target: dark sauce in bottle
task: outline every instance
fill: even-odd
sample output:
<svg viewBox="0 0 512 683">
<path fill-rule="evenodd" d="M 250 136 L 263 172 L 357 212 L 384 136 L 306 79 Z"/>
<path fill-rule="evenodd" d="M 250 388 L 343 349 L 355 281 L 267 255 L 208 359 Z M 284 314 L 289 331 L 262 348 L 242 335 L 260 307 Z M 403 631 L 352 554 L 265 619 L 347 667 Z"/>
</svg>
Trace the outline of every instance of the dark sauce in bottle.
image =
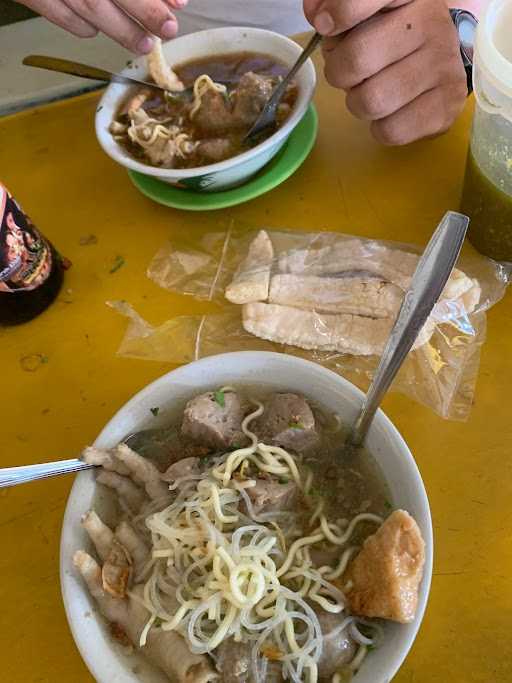
<svg viewBox="0 0 512 683">
<path fill-rule="evenodd" d="M 61 288 L 63 280 L 64 261 L 49 241 L 42 235 L 3 185 L 0 184 L 0 325 L 14 325 L 26 322 L 34 318 L 44 311 L 55 299 Z"/>
</svg>

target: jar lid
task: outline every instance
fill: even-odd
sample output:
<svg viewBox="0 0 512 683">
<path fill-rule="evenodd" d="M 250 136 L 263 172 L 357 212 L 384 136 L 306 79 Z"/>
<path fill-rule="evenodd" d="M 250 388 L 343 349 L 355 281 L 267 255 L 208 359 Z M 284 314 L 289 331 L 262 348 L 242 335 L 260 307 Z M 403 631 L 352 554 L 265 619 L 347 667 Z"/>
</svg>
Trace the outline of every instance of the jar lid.
<svg viewBox="0 0 512 683">
<path fill-rule="evenodd" d="M 512 115 L 512 0 L 491 0 L 478 26 L 476 35 L 475 54 L 474 89 L 479 105 L 491 113 L 501 113 L 509 119 Z"/>
</svg>

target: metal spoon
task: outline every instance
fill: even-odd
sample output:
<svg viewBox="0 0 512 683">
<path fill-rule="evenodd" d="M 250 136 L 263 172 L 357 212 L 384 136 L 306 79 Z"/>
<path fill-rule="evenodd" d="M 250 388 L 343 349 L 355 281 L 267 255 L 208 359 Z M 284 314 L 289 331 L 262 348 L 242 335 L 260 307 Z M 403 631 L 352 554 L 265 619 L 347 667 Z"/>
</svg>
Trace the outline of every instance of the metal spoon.
<svg viewBox="0 0 512 683">
<path fill-rule="evenodd" d="M 294 65 L 286 76 L 274 90 L 270 98 L 265 105 L 258 118 L 244 138 L 244 142 L 251 144 L 255 144 L 263 135 L 276 126 L 276 119 L 277 109 L 281 100 L 284 95 L 289 84 L 304 63 L 314 51 L 317 47 L 322 39 L 321 34 L 315 33 L 303 51 Z"/>
<path fill-rule="evenodd" d="M 0 489 L 64 474 L 75 473 L 80 471 L 94 468 L 95 466 L 84 462 L 80 459 L 76 458 L 67 460 L 23 466 L 4 468 L 0 468 Z M 163 461 L 166 455 L 168 460 L 168 445 L 171 434 L 175 432 L 175 428 L 165 428 L 161 429 L 147 429 L 129 435 L 123 441 L 131 448 L 152 461 L 156 465 Z"/>
<path fill-rule="evenodd" d="M 181 91 L 175 91 L 171 92 L 153 82 L 149 82 L 116 73 L 74 61 L 46 56 L 36 55 L 31 55 L 24 58 L 22 63 L 26 65 L 97 81 L 113 82 L 122 84 L 143 86 L 166 93 L 174 98 L 188 98 L 193 92 L 193 86 L 188 87 Z M 227 86 L 233 85 L 236 81 L 228 79 L 228 80 L 216 81 Z"/>
<path fill-rule="evenodd" d="M 469 224 L 469 217 L 455 212 L 447 212 L 431 238 L 417 266 L 409 288 L 405 295 L 402 305 L 383 352 L 376 372 L 361 408 L 344 446 L 342 457 L 353 455 L 362 444 L 375 414 L 386 393 L 443 290 L 460 252 Z"/>
<path fill-rule="evenodd" d="M 386 392 L 436 303 L 448 279 L 459 254 L 469 225 L 469 217 L 449 211 L 438 226 L 420 259 L 396 321 L 384 350 L 376 373 L 351 432 L 344 447 L 343 456 L 349 457 L 355 453 L 363 441 L 373 418 Z M 53 476 L 94 468 L 78 458 L 56 462 L 0 469 L 0 488 L 11 486 Z M 155 463 L 162 462 L 168 449 L 169 440 L 175 432 L 175 428 L 144 430 L 127 436 L 123 441 L 132 448 Z"/>
<path fill-rule="evenodd" d="M 26 65 L 67 74 L 93 80 L 133 85 L 133 84 L 146 87 L 165 92 L 166 90 L 158 85 L 130 77 L 110 72 L 106 70 L 69 60 L 39 55 L 31 55 L 23 58 L 23 64 Z"/>
</svg>

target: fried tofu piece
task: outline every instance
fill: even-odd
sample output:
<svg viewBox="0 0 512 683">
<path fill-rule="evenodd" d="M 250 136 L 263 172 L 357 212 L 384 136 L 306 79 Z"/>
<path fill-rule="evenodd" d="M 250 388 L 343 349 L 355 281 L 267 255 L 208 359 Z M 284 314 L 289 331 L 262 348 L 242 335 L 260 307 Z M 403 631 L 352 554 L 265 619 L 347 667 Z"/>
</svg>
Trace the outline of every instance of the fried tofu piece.
<svg viewBox="0 0 512 683">
<path fill-rule="evenodd" d="M 419 260 L 418 255 L 387 247 L 380 244 L 357 239 L 348 239 L 334 245 L 315 249 L 298 249 L 281 254 L 279 258 L 279 270 L 283 273 L 288 273 L 325 276 L 349 271 L 354 272 L 360 271 L 374 275 L 395 284 L 405 291 L 409 288 L 410 281 Z"/>
<path fill-rule="evenodd" d="M 305 349 L 313 349 L 360 355 L 374 355 L 381 354 L 394 322 L 389 319 L 377 319 L 347 314 L 321 314 L 288 306 L 255 302 L 243 306 L 243 327 L 249 333 L 264 339 Z"/>
<path fill-rule="evenodd" d="M 397 510 L 390 515 L 377 532 L 366 539 L 362 549 L 349 566 L 345 575 L 350 587 L 347 597 L 351 611 L 359 616 L 384 618 L 402 623 L 409 623 L 414 619 L 417 607 L 419 585 L 422 578 L 425 559 L 425 545 L 418 525 L 408 513 L 402 510 Z"/>
<path fill-rule="evenodd" d="M 275 274 L 271 280 L 268 302 L 272 304 L 288 305 L 299 309 L 333 313 L 342 313 L 377 318 L 396 318 L 403 299 L 403 292 L 395 285 L 371 276 L 323 277 L 289 274 Z"/>
<path fill-rule="evenodd" d="M 251 302 L 264 301 L 268 298 L 271 268 L 274 256 L 274 248 L 266 230 L 261 230 L 250 245 L 247 256 L 240 265 L 230 285 L 226 288 L 225 295 L 230 302 L 237 304 L 245 304 Z"/>
<path fill-rule="evenodd" d="M 280 273 L 311 276 L 341 275 L 348 272 L 353 273 L 361 272 L 381 279 L 396 286 L 405 292 L 409 288 L 412 277 L 419 261 L 419 255 L 388 247 L 384 245 L 357 239 L 349 239 L 336 244 L 318 249 L 300 249 L 282 253 L 277 261 Z M 439 300 L 462 300 L 466 307 L 466 312 L 471 313 L 479 302 L 481 293 L 479 282 L 468 277 L 464 272 L 454 268 Z"/>
</svg>

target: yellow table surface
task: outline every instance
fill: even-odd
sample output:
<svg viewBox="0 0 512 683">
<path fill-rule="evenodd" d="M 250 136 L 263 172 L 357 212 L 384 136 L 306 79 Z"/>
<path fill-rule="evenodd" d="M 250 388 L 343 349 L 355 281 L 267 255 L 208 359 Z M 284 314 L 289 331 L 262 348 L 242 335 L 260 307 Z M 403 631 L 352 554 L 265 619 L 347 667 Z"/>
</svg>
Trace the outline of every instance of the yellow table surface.
<svg viewBox="0 0 512 683">
<path fill-rule="evenodd" d="M 0 464 L 6 466 L 72 457 L 93 440 L 115 411 L 146 384 L 172 368 L 168 364 L 119 358 L 115 354 L 127 322 L 106 306 L 105 300 L 125 298 L 151 323 L 199 310 L 190 298 L 174 296 L 156 286 L 144 274 L 150 259 L 169 237 L 215 229 L 226 217 L 235 217 L 256 225 L 335 230 L 372 237 L 424 244 L 444 212 L 458 207 L 471 115 L 471 104 L 448 135 L 404 148 L 388 149 L 373 142 L 366 125 L 351 118 L 344 106 L 344 97 L 321 80 L 315 97 L 321 123 L 316 147 L 301 169 L 278 189 L 254 201 L 226 211 L 201 214 L 181 212 L 152 203 L 134 189 L 125 171 L 102 153 L 95 139 L 93 120 L 98 95 L 90 95 L 0 119 L 0 176 L 40 227 L 73 263 L 58 301 L 41 317 L 19 328 L 0 329 Z M 385 410 L 405 437 L 417 461 L 429 493 L 435 532 L 435 569 L 427 613 L 414 647 L 395 679 L 396 683 L 499 683 L 512 680 L 512 426 L 510 400 L 512 385 L 512 302 L 510 294 L 488 314 L 488 339 L 484 347 L 475 403 L 468 423 L 447 422 L 406 398 L 393 394 L 385 400 Z M 76 649 L 67 626 L 60 595 L 58 570 L 60 528 L 72 476 L 0 490 L 0 680 L 15 683 L 91 682 L 91 678 Z M 23 357 L 41 354 L 45 362 L 28 372 Z M 97 245 L 80 246 L 80 236 L 96 234 Z M 113 274 L 109 272 L 117 255 L 124 257 L 125 265 Z"/>
</svg>

